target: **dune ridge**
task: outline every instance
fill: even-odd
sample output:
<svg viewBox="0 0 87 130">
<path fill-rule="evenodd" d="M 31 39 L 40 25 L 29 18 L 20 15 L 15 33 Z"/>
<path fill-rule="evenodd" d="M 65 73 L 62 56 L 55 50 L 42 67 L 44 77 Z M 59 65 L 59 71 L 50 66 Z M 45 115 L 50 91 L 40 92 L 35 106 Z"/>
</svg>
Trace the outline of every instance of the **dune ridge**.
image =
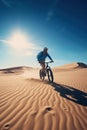
<svg viewBox="0 0 87 130">
<path fill-rule="evenodd" d="M 28 70 L 32 70 L 34 68 L 25 66 L 20 66 L 18 67 L 14 67 L 2 69 L 0 69 L 1 74 L 2 73 L 9 74 L 7 73 L 12 74 L 12 73 L 15 74 L 13 73 L 18 74 L 23 73 L 27 70 L 28 72 Z"/>
<path fill-rule="evenodd" d="M 38 73 L 36 69 L 33 71 L 33 69 L 30 70 L 34 72 L 32 76 L 31 78 L 26 77 L 26 75 L 21 74 L 15 75 L 15 73 L 11 74 L 11 75 L 8 73 L 4 73 L 0 75 L 0 109 L 1 113 L 0 118 L 1 119 L 0 126 L 1 130 L 86 130 L 87 126 L 87 120 L 86 122 L 87 116 L 87 70 L 85 67 L 84 69 L 80 69 L 77 71 L 58 71 L 54 72 L 54 76 L 55 78 L 54 83 L 50 83 L 46 80 L 42 81 L 38 78 L 33 78 L 34 74 L 34 73 Z M 26 72 L 30 72 L 26 68 Z"/>
<path fill-rule="evenodd" d="M 75 63 L 73 63 L 62 65 L 64 66 L 54 67 L 54 70 L 73 70 L 76 69 L 74 70 L 81 69 L 87 68 L 87 64 L 79 62 Z"/>
</svg>

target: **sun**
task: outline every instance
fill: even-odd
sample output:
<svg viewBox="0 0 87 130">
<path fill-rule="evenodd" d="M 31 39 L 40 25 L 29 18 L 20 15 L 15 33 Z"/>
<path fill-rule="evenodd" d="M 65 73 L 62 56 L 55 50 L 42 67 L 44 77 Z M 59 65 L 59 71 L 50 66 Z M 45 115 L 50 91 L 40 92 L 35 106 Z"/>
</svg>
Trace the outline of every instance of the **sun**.
<svg viewBox="0 0 87 130">
<path fill-rule="evenodd" d="M 30 36 L 29 38 L 28 34 L 18 31 L 13 32 L 9 37 L 8 40 L 5 40 L 3 41 L 9 45 L 11 50 L 13 50 L 14 54 L 16 54 L 14 53 L 22 55 L 27 56 L 32 55 L 35 53 L 32 53 L 39 49 L 39 47 L 35 44 L 30 41 Z"/>
<path fill-rule="evenodd" d="M 25 35 L 19 32 L 15 32 L 11 37 L 10 41 L 10 45 L 14 48 L 18 50 L 23 49 L 21 48 L 25 49 L 23 48 L 28 48 L 28 41 Z"/>
</svg>

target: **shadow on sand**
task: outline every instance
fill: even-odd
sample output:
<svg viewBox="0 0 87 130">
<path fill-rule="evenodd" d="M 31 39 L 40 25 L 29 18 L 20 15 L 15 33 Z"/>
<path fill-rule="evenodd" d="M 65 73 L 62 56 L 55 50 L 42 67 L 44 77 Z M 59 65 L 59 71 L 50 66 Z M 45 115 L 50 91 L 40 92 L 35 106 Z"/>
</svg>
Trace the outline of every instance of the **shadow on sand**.
<svg viewBox="0 0 87 130">
<path fill-rule="evenodd" d="M 55 83 L 51 83 L 51 87 L 52 85 L 56 91 L 60 93 L 60 97 L 61 96 L 69 100 L 81 105 L 86 106 L 87 106 L 87 93 L 72 87 L 64 85 L 61 85 L 54 82 Z"/>
</svg>

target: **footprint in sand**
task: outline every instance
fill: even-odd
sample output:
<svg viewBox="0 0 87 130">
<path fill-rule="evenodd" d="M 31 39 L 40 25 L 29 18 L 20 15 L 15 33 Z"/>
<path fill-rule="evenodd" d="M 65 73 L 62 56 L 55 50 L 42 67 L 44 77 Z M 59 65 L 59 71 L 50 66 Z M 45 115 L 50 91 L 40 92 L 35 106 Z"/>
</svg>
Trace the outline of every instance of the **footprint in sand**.
<svg viewBox="0 0 87 130">
<path fill-rule="evenodd" d="M 65 106 L 64 109 L 65 111 L 69 111 Z"/>
<path fill-rule="evenodd" d="M 3 129 L 1 130 L 9 130 L 10 128 L 10 126 L 7 122 L 3 127 Z"/>
<path fill-rule="evenodd" d="M 49 107 L 45 109 L 48 111 L 51 111 L 52 109 L 53 108 Z"/>
<path fill-rule="evenodd" d="M 52 109 L 52 107 L 48 106 L 47 106 L 44 108 L 46 112 L 49 111 L 53 110 Z"/>
</svg>

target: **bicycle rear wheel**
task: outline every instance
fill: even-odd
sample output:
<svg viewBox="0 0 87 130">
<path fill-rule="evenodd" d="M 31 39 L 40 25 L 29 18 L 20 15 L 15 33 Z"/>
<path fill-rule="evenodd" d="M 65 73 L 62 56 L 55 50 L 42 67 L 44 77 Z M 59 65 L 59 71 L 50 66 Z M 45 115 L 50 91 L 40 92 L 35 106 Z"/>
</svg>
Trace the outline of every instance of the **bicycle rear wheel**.
<svg viewBox="0 0 87 130">
<path fill-rule="evenodd" d="M 51 69 L 49 69 L 47 70 L 48 80 L 51 82 L 53 82 L 54 78 L 53 77 L 53 73 Z"/>
<path fill-rule="evenodd" d="M 39 76 L 41 80 L 44 80 L 45 78 L 44 72 L 41 70 L 39 72 Z"/>
</svg>

